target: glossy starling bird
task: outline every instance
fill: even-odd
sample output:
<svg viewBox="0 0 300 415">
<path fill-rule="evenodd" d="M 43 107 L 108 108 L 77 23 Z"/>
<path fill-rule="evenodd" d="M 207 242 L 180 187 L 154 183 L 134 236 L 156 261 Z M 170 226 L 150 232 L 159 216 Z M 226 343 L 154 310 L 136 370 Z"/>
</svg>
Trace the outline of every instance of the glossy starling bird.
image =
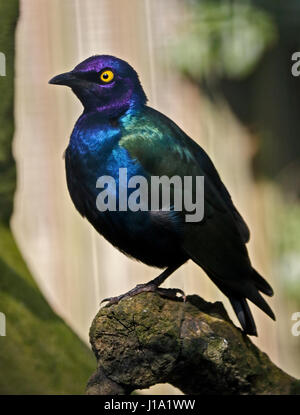
<svg viewBox="0 0 300 415">
<path fill-rule="evenodd" d="M 85 108 L 74 128 L 65 155 L 66 175 L 69 192 L 75 206 L 82 216 L 87 218 L 98 232 L 125 254 L 151 266 L 165 269 L 158 277 L 148 283 L 139 285 L 128 293 L 108 300 L 113 303 L 128 295 L 134 295 L 140 292 L 160 290 L 158 286 L 172 273 L 189 259 L 199 265 L 224 294 L 228 297 L 244 331 L 250 335 L 257 335 L 255 323 L 246 299 L 251 301 L 274 320 L 274 314 L 259 292 L 272 296 L 273 290 L 251 265 L 246 246 L 249 239 L 248 227 L 235 207 L 229 194 L 212 162 L 203 149 L 190 138 L 168 117 L 146 105 L 147 99 L 136 72 L 127 62 L 112 56 L 102 55 L 88 58 L 69 72 L 57 76 L 50 80 L 51 84 L 70 86 Z M 152 176 L 204 176 L 204 218 L 199 222 L 186 222 L 184 211 L 164 210 L 132 211 L 99 211 L 95 203 L 100 190 L 96 188 L 97 179 L 102 176 L 112 176 L 118 184 L 120 168 L 126 168 L 128 177 L 143 176 L 149 181 Z"/>
</svg>

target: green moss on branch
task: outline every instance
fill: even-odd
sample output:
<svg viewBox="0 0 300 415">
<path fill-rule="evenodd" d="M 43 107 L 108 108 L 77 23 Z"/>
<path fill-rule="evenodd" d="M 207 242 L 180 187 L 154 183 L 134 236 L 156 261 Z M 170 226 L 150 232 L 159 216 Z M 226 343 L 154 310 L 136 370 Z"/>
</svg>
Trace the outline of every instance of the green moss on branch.
<svg viewBox="0 0 300 415">
<path fill-rule="evenodd" d="M 242 331 L 234 326 L 221 303 L 207 303 L 198 296 L 189 296 L 186 303 L 163 298 L 154 293 L 144 293 L 122 301 L 115 305 L 101 309 L 95 318 L 90 331 L 91 344 L 98 362 L 98 369 L 89 382 L 87 390 L 87 394 L 102 394 L 105 388 L 105 394 L 129 393 L 136 389 L 147 388 L 158 383 L 170 383 L 187 394 L 286 394 L 299 393 L 300 382 L 285 373 L 271 362 L 267 355 L 259 350 Z"/>
</svg>

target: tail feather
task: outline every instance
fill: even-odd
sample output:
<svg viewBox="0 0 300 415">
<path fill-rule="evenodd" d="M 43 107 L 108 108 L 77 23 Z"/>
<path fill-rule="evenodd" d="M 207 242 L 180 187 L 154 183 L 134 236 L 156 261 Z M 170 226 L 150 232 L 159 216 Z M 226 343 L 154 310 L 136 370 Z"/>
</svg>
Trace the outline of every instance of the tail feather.
<svg viewBox="0 0 300 415">
<path fill-rule="evenodd" d="M 256 277 L 246 280 L 242 286 L 235 286 L 230 289 L 229 286 L 224 284 L 224 281 L 213 279 L 216 284 L 229 299 L 242 327 L 247 334 L 257 336 L 256 326 L 248 304 L 246 299 L 250 300 L 254 304 L 263 311 L 271 318 L 275 321 L 275 316 L 272 310 L 260 293 L 259 290 L 266 294 L 272 295 L 273 291 L 266 281 L 255 271 L 253 273 Z"/>
<path fill-rule="evenodd" d="M 254 269 L 251 270 L 253 270 L 252 275 L 252 279 L 257 289 L 263 293 L 269 296 L 273 296 L 274 293 L 272 288 L 262 276 Z"/>
<path fill-rule="evenodd" d="M 272 310 L 268 304 L 261 295 L 255 286 L 249 284 L 248 287 L 247 294 L 247 298 L 263 311 L 271 318 L 275 321 L 275 316 Z"/>
<path fill-rule="evenodd" d="M 247 302 L 245 298 L 237 298 L 230 296 L 229 299 L 234 310 L 243 329 L 246 334 L 250 335 L 257 336 L 257 331 L 255 323 L 251 312 Z"/>
<path fill-rule="evenodd" d="M 201 264 L 199 264 L 206 272 L 211 279 L 217 286 L 229 299 L 242 327 L 247 334 L 257 336 L 257 332 L 255 323 L 246 299 L 253 303 L 270 317 L 274 320 L 276 320 L 275 316 L 272 310 L 260 293 L 261 292 L 269 296 L 273 296 L 273 291 L 271 287 L 258 272 L 251 268 L 249 270 L 246 277 L 242 278 L 232 278 L 228 279 L 222 278 L 210 270 L 205 269 Z"/>
</svg>

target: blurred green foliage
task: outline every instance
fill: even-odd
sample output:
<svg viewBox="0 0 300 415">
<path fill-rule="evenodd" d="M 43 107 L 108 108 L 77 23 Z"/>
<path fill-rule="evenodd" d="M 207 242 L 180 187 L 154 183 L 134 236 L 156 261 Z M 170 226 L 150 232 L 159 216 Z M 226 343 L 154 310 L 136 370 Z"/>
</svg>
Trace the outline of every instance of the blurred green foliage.
<svg viewBox="0 0 300 415">
<path fill-rule="evenodd" d="M 258 150 L 253 161 L 253 171 L 258 176 L 264 176 L 271 180 L 277 180 L 282 170 L 292 164 L 300 166 L 300 127 L 299 118 L 300 96 L 300 78 L 291 75 L 292 54 L 300 49 L 299 27 L 300 23 L 300 2 L 292 0 L 287 1 L 279 0 L 186 0 L 187 14 L 180 38 L 174 41 L 173 50 L 174 63 L 180 71 L 199 86 L 211 99 L 216 100 L 220 97 L 225 99 L 236 116 L 256 140 L 255 146 Z M 291 175 L 292 182 L 288 189 L 293 188 L 295 193 L 300 195 L 300 183 L 297 172 Z M 286 184 L 280 184 L 284 193 Z"/>
<path fill-rule="evenodd" d="M 0 311 L 6 315 L 6 337 L 0 337 L 0 394 L 80 394 L 84 393 L 86 383 L 95 366 L 94 358 L 91 351 L 51 309 L 41 294 L 30 274 L 20 254 L 9 229 L 0 224 Z"/>
<path fill-rule="evenodd" d="M 276 257 L 278 259 L 275 265 L 276 271 L 279 276 L 284 276 L 284 278 L 280 278 L 282 288 L 285 292 L 286 296 L 300 307 L 300 262 L 299 258 L 300 248 L 300 207 L 299 203 L 291 203 L 283 204 L 282 211 L 278 210 L 276 217 L 278 228 L 278 232 L 275 236 L 275 241 Z"/>
<path fill-rule="evenodd" d="M 174 59 L 178 68 L 192 79 L 212 79 L 216 77 L 241 78 L 250 74 L 257 64 L 267 48 L 275 42 L 277 33 L 275 26 L 270 15 L 257 8 L 247 1 L 239 1 L 201 0 L 194 3 L 192 17 L 188 20 L 188 24 L 184 29 L 180 40 L 173 51 Z"/>
<path fill-rule="evenodd" d="M 0 220 L 8 224 L 13 208 L 13 196 L 15 191 L 16 181 L 16 173 L 15 164 L 13 159 L 11 145 L 13 137 L 14 127 L 14 115 L 13 100 L 14 90 L 13 86 L 14 82 L 14 68 L 15 28 L 19 11 L 19 7 L 18 0 L 12 0 L 6 1 L 2 0 L 0 3 L 0 52 L 4 53 L 6 60 L 6 77 L 0 77 L 0 95 L 1 99 L 0 104 L 0 175 L 1 179 L 0 184 Z"/>
</svg>

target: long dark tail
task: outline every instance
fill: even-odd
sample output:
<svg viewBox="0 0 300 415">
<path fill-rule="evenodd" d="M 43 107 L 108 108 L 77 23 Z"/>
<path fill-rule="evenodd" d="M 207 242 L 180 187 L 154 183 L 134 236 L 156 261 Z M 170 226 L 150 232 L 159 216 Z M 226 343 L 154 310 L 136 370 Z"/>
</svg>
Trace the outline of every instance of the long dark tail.
<svg viewBox="0 0 300 415">
<path fill-rule="evenodd" d="M 256 270 L 252 269 L 252 274 L 251 279 L 254 286 L 251 293 L 252 294 L 247 297 L 262 310 L 271 318 L 275 321 L 275 316 L 273 312 L 269 306 L 260 294 L 259 291 L 269 296 L 273 296 L 273 290 L 269 284 L 265 280 Z M 248 304 L 246 298 L 237 296 L 229 295 L 228 297 L 241 325 L 246 334 L 251 335 L 257 336 L 257 332 L 255 323 L 251 312 Z"/>
<path fill-rule="evenodd" d="M 268 315 L 271 319 L 276 320 L 275 316 L 272 310 L 260 293 L 261 292 L 266 295 L 271 296 L 273 295 L 273 289 L 267 282 L 255 269 L 250 266 L 248 270 L 247 275 L 243 278 L 229 279 L 223 278 L 216 274 L 212 270 L 207 269 L 196 259 L 192 257 L 195 262 L 204 269 L 207 274 L 216 285 L 229 299 L 234 310 L 243 329 L 246 334 L 257 336 L 257 332 L 255 322 L 246 299 L 248 299 Z"/>
<path fill-rule="evenodd" d="M 262 276 L 253 268 L 252 269 L 253 273 L 252 274 L 252 279 L 257 289 L 265 294 L 269 296 L 273 296 L 274 293 L 272 288 Z"/>
<path fill-rule="evenodd" d="M 229 297 L 229 299 L 234 310 L 243 329 L 246 334 L 251 335 L 257 336 L 257 331 L 255 323 L 251 312 L 247 302 L 245 298 L 240 298 L 238 299 L 234 297 Z"/>
</svg>

